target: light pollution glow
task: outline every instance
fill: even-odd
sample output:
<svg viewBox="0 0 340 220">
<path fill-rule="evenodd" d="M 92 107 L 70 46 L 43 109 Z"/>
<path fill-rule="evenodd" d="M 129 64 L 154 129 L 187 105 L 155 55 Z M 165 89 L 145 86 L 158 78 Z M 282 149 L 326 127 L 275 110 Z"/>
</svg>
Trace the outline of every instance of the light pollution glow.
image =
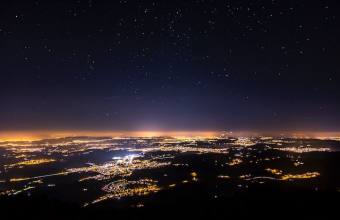
<svg viewBox="0 0 340 220">
<path fill-rule="evenodd" d="M 215 138 L 223 135 L 239 137 L 264 136 L 280 136 L 284 137 L 305 138 L 313 138 L 322 139 L 329 138 L 333 139 L 340 140 L 340 132 L 330 132 L 290 131 L 280 132 L 282 131 L 272 132 L 264 132 L 242 131 L 182 131 L 162 131 L 164 130 L 156 131 L 100 131 L 78 130 L 64 130 L 66 131 L 58 130 L 55 131 L 51 130 L 47 130 L 41 131 L 38 130 L 34 131 L 0 131 L 0 142 L 5 142 L 36 141 L 46 139 L 52 139 L 70 137 L 84 136 L 91 137 L 101 137 L 105 136 L 110 137 L 148 137 L 169 136 L 179 138 L 183 138 L 188 137 L 192 138 L 196 137 L 203 138 Z"/>
<path fill-rule="evenodd" d="M 0 133 L 0 142 L 11 141 L 11 142 L 20 141 L 36 141 L 44 139 L 51 139 L 69 137 L 85 136 L 92 137 L 101 137 L 105 136 L 112 137 L 154 137 L 161 136 L 184 137 L 206 137 L 206 138 L 219 136 L 222 132 L 214 131 L 5 131 Z"/>
</svg>

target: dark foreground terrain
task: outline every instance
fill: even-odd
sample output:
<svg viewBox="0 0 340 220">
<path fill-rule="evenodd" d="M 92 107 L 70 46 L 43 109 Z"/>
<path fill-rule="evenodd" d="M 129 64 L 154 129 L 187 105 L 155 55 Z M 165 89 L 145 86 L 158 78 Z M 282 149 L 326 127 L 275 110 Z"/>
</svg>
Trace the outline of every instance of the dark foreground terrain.
<svg viewBox="0 0 340 220">
<path fill-rule="evenodd" d="M 185 218 L 196 219 L 240 219 L 248 218 L 275 219 L 279 218 L 294 219 L 337 219 L 339 211 L 340 193 L 328 192 L 313 192 L 296 189 L 278 190 L 273 188 L 267 189 L 260 188 L 255 187 L 247 192 L 237 193 L 229 197 L 215 199 L 209 198 L 208 193 L 204 192 L 204 188 L 198 187 L 192 190 L 184 188 L 175 193 L 171 192 L 164 192 L 160 193 L 156 196 L 160 203 L 141 208 L 126 207 L 114 208 L 100 207 L 83 208 L 75 204 L 63 203 L 57 200 L 51 199 L 46 195 L 34 198 L 29 198 L 22 196 L 14 198 L 2 198 L 0 201 L 2 215 L 10 217 L 9 219 L 21 218 L 26 219 L 29 217 L 33 219 L 119 219 L 123 218 L 128 219 L 181 219 Z M 202 190 L 198 196 L 195 190 Z"/>
</svg>

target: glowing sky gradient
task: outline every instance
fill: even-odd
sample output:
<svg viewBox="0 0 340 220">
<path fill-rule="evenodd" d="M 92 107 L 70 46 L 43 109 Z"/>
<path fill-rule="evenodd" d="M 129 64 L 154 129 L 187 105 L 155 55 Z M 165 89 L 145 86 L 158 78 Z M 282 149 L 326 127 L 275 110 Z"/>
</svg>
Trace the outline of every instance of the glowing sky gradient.
<svg viewBox="0 0 340 220">
<path fill-rule="evenodd" d="M 312 1 L 308 0 L 294 1 L 251 0 L 239 1 L 234 0 L 188 1 L 179 0 L 167 1 L 64 1 L 14 0 L 1 2 L 0 25 L 0 132 L 21 131 L 78 131 L 230 131 L 275 132 L 285 131 L 332 132 L 340 131 L 340 64 L 340 36 L 339 1 Z"/>
<path fill-rule="evenodd" d="M 0 142 L 12 141 L 34 141 L 46 139 L 52 139 L 68 137 L 110 137 L 114 138 L 135 137 L 153 137 L 168 136 L 178 138 L 214 138 L 223 136 L 226 137 L 256 137 L 263 136 L 286 137 L 302 138 L 335 139 L 340 139 L 340 132 L 311 132 L 301 131 L 263 132 L 257 132 L 251 131 L 237 132 L 215 131 L 80 131 L 70 130 L 68 131 L 14 131 L 0 132 Z"/>
</svg>

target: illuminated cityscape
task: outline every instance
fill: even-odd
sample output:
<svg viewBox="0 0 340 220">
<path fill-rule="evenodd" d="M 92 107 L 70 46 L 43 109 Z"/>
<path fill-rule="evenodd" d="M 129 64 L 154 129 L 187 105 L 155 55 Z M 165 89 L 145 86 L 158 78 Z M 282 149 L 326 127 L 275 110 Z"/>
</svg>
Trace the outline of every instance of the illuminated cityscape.
<svg viewBox="0 0 340 220">
<path fill-rule="evenodd" d="M 21 194 L 32 196 L 40 191 L 51 190 L 56 191 L 56 198 L 60 199 L 57 192 L 64 189 L 58 184 L 77 185 L 77 192 L 83 200 L 78 200 L 80 206 L 87 207 L 103 203 L 117 203 L 123 198 L 135 198 L 135 203 L 129 206 L 145 207 L 142 200 L 151 195 L 163 191 L 173 191 L 186 185 L 197 185 L 210 181 L 220 188 L 226 187 L 245 190 L 257 184 L 277 184 L 282 181 L 287 181 L 288 186 L 297 181 L 309 188 L 323 188 L 319 183 L 323 176 L 322 167 L 311 166 L 312 162 L 307 160 L 310 155 L 321 154 L 325 156 L 338 153 L 340 142 L 331 140 L 251 137 L 229 138 L 224 137 L 206 138 L 199 137 L 183 138 L 160 137 L 148 138 L 139 137 L 135 138 L 85 137 L 69 137 L 60 139 L 25 142 L 2 142 L 0 146 L 2 168 L 0 174 L 1 195 L 14 197 Z M 223 197 L 229 194 L 216 194 L 215 190 L 211 189 L 212 196 Z M 217 180 L 223 180 L 229 184 L 225 186 Z M 206 172 L 204 167 L 209 167 L 210 171 Z M 74 165 L 71 161 L 78 161 Z M 192 162 L 197 160 L 202 162 Z"/>
</svg>

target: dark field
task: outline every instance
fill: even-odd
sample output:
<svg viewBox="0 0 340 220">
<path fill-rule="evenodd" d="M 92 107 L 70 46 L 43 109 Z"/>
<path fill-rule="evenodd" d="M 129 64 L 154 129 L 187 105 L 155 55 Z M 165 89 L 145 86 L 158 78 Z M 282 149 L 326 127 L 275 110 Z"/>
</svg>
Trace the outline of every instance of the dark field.
<svg viewBox="0 0 340 220">
<path fill-rule="evenodd" d="M 3 142 L 0 151 L 0 207 L 1 213 L 14 217 L 57 218 L 90 219 L 141 218 L 156 219 L 171 218 L 234 219 L 247 217 L 274 218 L 301 218 L 336 219 L 340 203 L 340 141 L 336 139 L 303 139 L 259 137 L 253 138 L 172 138 L 168 137 L 152 138 L 125 138 L 117 139 L 107 138 L 73 137 L 68 138 L 28 142 Z"/>
</svg>

